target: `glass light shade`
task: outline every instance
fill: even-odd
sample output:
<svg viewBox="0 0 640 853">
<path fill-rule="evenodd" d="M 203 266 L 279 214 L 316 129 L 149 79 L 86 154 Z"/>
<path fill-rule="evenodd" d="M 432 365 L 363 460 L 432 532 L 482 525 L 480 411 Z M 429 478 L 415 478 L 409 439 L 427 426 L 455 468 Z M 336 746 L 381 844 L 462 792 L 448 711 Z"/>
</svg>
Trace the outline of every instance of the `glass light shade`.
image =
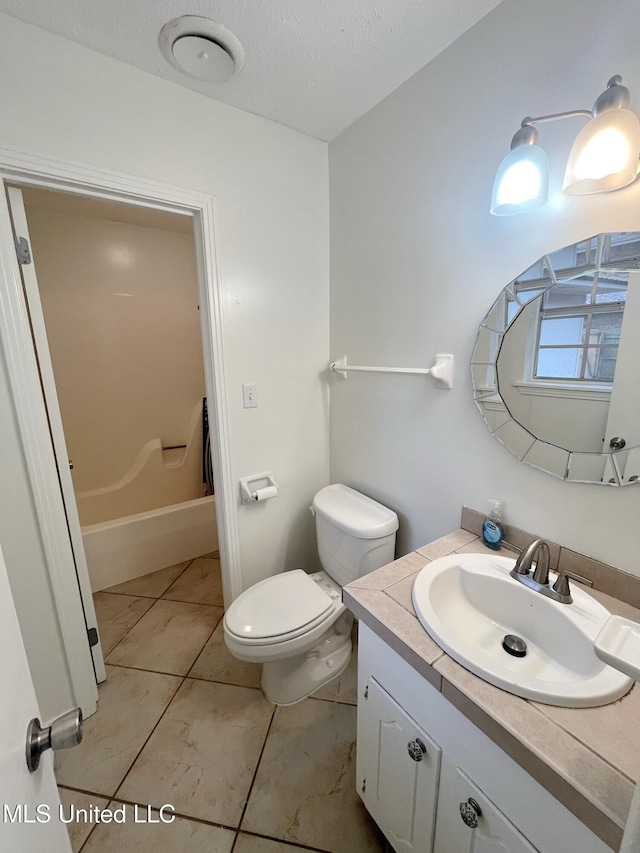
<svg viewBox="0 0 640 853">
<path fill-rule="evenodd" d="M 594 117 L 582 128 L 573 145 L 566 170 L 563 185 L 563 192 L 570 195 L 585 195 L 616 190 L 633 182 L 637 178 L 640 153 L 640 122 L 637 116 L 629 110 L 620 108 L 606 110 Z"/>
<path fill-rule="evenodd" d="M 518 146 L 509 152 L 500 165 L 494 183 L 491 206 L 491 213 L 499 216 L 513 215 L 532 210 L 545 204 L 548 196 L 548 159 L 545 151 L 536 145 L 523 144 Z"/>
</svg>

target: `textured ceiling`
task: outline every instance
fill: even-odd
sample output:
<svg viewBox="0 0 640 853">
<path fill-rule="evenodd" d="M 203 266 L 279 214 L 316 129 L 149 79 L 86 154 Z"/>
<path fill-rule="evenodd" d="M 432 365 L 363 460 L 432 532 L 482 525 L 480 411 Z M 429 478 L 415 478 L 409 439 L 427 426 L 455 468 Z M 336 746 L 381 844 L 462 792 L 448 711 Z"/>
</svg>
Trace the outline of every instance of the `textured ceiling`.
<svg viewBox="0 0 640 853">
<path fill-rule="evenodd" d="M 331 140 L 442 51 L 498 4 L 500 0 L 297 0 L 99 0 L 0 0 L 0 11 L 146 71 L 323 140 Z M 220 22 L 237 36 L 245 49 L 246 63 L 241 73 L 227 83 L 202 83 L 180 74 L 163 59 L 158 46 L 159 31 L 166 22 L 182 15 L 200 15 Z"/>
</svg>

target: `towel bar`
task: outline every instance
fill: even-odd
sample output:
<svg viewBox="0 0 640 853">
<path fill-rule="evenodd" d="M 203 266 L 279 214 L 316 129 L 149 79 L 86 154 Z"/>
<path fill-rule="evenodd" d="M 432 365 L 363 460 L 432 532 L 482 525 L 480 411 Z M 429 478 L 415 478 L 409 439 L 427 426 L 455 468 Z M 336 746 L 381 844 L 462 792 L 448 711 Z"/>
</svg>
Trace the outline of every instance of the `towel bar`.
<svg viewBox="0 0 640 853">
<path fill-rule="evenodd" d="M 347 371 L 386 373 L 431 375 L 435 380 L 435 387 L 450 390 L 452 386 L 454 356 L 450 354 L 437 354 L 434 366 L 430 368 L 403 368 L 348 365 L 346 355 L 341 355 L 334 361 L 330 363 L 330 369 L 343 379 L 347 378 Z"/>
</svg>

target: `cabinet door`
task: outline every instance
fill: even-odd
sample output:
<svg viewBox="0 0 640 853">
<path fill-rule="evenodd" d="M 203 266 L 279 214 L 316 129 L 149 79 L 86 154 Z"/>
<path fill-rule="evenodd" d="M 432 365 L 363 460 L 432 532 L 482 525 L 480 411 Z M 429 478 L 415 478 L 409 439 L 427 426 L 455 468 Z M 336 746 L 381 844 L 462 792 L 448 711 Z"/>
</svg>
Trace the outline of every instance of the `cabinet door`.
<svg viewBox="0 0 640 853">
<path fill-rule="evenodd" d="M 513 825 L 463 772 L 448 761 L 444 761 L 440 788 L 434 853 L 518 853 L 537 853 L 536 849 L 523 837 Z M 460 811 L 462 803 L 466 806 L 465 810 L 469 823 L 478 822 L 475 827 L 467 825 Z"/>
<path fill-rule="evenodd" d="M 393 847 L 398 852 L 430 853 L 432 847 L 441 750 L 379 685 L 372 677 L 361 690 L 358 704 L 357 789 L 366 807 Z"/>
</svg>

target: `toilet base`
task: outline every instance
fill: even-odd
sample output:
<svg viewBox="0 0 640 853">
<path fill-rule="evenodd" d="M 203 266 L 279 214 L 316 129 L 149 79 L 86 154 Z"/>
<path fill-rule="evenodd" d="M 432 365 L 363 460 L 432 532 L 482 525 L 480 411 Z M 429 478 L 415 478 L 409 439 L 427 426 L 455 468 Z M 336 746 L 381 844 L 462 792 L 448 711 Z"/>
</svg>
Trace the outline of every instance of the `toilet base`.
<svg viewBox="0 0 640 853">
<path fill-rule="evenodd" d="M 342 673 L 348 664 L 352 653 L 351 628 L 353 617 L 349 613 L 348 626 L 343 618 L 338 621 L 342 624 L 330 630 L 314 648 L 308 652 L 281 660 L 266 662 L 263 666 L 261 686 L 267 699 L 275 705 L 292 705 L 302 700 Z"/>
</svg>

